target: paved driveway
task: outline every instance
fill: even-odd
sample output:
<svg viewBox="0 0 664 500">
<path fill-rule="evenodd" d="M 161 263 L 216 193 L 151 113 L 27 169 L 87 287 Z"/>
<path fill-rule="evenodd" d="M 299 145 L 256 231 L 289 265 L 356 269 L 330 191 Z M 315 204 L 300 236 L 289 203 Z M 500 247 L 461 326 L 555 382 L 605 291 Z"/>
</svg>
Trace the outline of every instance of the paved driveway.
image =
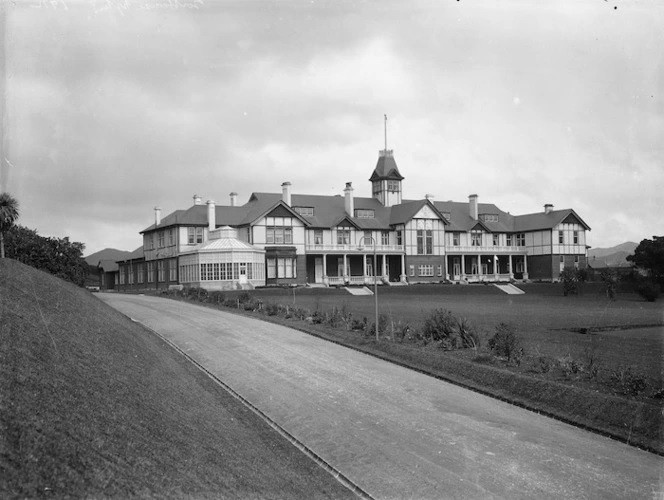
<svg viewBox="0 0 664 500">
<path fill-rule="evenodd" d="M 284 327 L 191 304 L 147 296 L 100 294 L 102 300 L 165 336 L 375 498 L 652 498 L 662 491 L 663 458 L 464 389 Z"/>
</svg>

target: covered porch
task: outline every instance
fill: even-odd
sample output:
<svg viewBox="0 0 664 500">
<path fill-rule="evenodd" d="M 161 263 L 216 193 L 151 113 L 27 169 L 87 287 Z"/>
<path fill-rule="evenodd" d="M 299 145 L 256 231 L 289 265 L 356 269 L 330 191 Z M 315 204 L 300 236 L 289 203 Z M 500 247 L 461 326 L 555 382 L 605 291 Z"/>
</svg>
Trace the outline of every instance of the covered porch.
<svg viewBox="0 0 664 500">
<path fill-rule="evenodd" d="M 374 264 L 374 253 L 357 253 L 336 253 L 307 255 L 306 263 L 307 271 L 307 282 L 313 284 L 322 284 L 326 286 L 369 285 L 393 282 L 405 281 L 405 254 L 376 253 Z"/>
<path fill-rule="evenodd" d="M 512 280 L 528 279 L 527 258 L 525 254 L 492 255 L 482 254 L 473 255 L 463 254 L 447 254 L 448 280 L 457 283 L 463 282 L 468 283 L 493 282 L 508 282 Z"/>
</svg>

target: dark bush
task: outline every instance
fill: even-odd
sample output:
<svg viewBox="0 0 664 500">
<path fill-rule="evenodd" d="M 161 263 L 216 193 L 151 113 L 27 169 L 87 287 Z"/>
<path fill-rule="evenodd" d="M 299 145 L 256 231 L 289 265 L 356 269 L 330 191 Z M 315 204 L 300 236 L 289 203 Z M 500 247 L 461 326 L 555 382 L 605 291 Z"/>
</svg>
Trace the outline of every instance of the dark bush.
<svg viewBox="0 0 664 500">
<path fill-rule="evenodd" d="M 650 281 L 645 280 L 638 284 L 636 288 L 636 292 L 643 298 L 647 301 L 652 302 L 656 301 L 660 294 L 660 286 Z"/>
<path fill-rule="evenodd" d="M 496 328 L 493 337 L 489 339 L 488 343 L 489 347 L 497 356 L 506 358 L 508 363 L 514 362 L 517 365 L 519 365 L 524 354 L 524 351 L 521 345 L 521 340 L 512 327 L 504 323 L 500 323 Z"/>
<path fill-rule="evenodd" d="M 583 369 L 580 363 L 573 359 L 569 354 L 566 356 L 558 359 L 558 365 L 562 373 L 565 378 L 569 378 L 573 375 L 580 373 Z"/>
<path fill-rule="evenodd" d="M 466 348 L 478 349 L 481 343 L 479 335 L 475 329 L 469 321 L 465 318 L 461 318 L 457 320 L 456 330 L 459 338 L 461 342 L 461 347 Z"/>
<path fill-rule="evenodd" d="M 225 300 L 225 296 L 223 292 L 219 291 L 211 291 L 208 296 L 208 300 L 210 303 L 217 304 L 223 304 Z"/>
<path fill-rule="evenodd" d="M 254 300 L 252 295 L 248 292 L 244 291 L 238 295 L 237 299 L 241 305 L 247 302 L 251 302 Z"/>
<path fill-rule="evenodd" d="M 560 273 L 559 279 L 562 284 L 563 288 L 563 293 L 565 297 L 571 294 L 578 294 L 579 284 L 579 278 L 577 270 L 569 267 L 565 267 Z"/>
<path fill-rule="evenodd" d="M 280 305 L 278 304 L 270 303 L 266 303 L 264 307 L 265 313 L 269 316 L 275 316 L 279 315 L 280 311 Z"/>
<path fill-rule="evenodd" d="M 548 373 L 552 369 L 556 362 L 551 358 L 547 356 L 538 356 L 531 361 L 530 366 L 528 371 L 535 373 Z"/>
<path fill-rule="evenodd" d="M 384 335 L 387 329 L 389 323 L 389 319 L 386 315 L 380 314 L 378 318 L 378 330 L 379 336 Z M 370 329 L 366 330 L 367 335 L 374 336 L 376 335 L 376 328 L 375 323 L 371 323 Z"/>
<path fill-rule="evenodd" d="M 604 290 L 608 299 L 615 300 L 616 298 L 617 287 L 619 282 L 619 276 L 615 271 L 611 269 L 606 270 L 601 272 L 600 277 L 601 280 L 604 285 Z"/>
<path fill-rule="evenodd" d="M 457 341 L 458 337 L 457 326 L 457 322 L 451 312 L 443 309 L 436 309 L 429 314 L 425 319 L 422 328 L 422 335 L 427 342 L 442 342 L 441 347 L 451 349 L 457 348 Z"/>
<path fill-rule="evenodd" d="M 643 374 L 636 372 L 631 366 L 624 366 L 620 365 L 617 369 L 612 371 L 610 380 L 615 389 L 622 394 L 632 396 L 636 396 L 648 389 L 648 383 L 646 378 Z"/>
</svg>

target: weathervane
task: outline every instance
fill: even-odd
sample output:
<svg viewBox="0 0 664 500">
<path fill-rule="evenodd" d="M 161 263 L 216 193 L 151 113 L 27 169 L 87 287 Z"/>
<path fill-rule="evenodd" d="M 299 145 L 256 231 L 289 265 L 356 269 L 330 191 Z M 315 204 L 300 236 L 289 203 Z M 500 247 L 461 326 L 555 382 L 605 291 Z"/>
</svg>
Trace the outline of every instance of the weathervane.
<svg viewBox="0 0 664 500">
<path fill-rule="evenodd" d="M 388 115 L 384 114 L 384 130 L 385 150 L 387 153 L 387 116 Z"/>
</svg>

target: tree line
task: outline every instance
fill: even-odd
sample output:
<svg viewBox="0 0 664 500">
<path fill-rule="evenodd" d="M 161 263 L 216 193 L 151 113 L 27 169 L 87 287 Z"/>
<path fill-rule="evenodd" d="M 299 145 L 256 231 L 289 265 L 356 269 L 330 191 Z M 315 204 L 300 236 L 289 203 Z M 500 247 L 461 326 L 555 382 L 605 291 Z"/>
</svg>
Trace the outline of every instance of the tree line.
<svg viewBox="0 0 664 500">
<path fill-rule="evenodd" d="M 84 243 L 70 241 L 69 237 L 60 238 L 40 236 L 37 231 L 16 224 L 19 214 L 19 206 L 17 200 L 7 193 L 0 193 L 0 258 L 10 258 L 21 262 L 25 264 L 50 273 L 60 278 L 83 287 L 89 271 L 88 266 L 83 257 Z"/>
</svg>

